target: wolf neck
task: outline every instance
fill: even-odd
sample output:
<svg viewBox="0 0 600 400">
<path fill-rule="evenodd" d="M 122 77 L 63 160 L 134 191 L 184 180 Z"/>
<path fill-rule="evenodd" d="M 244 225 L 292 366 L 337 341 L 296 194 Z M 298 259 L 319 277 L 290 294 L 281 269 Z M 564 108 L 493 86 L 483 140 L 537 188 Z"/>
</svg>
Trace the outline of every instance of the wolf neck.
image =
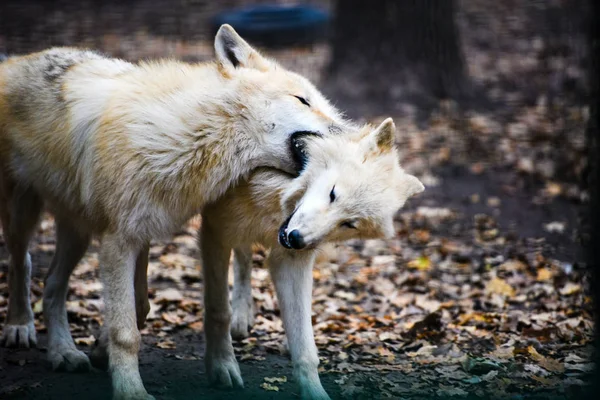
<svg viewBox="0 0 600 400">
<path fill-rule="evenodd" d="M 247 132 L 242 131 L 241 127 L 234 123 L 206 132 L 199 132 L 203 137 L 192 144 L 184 159 L 187 158 L 185 165 L 181 172 L 181 198 L 193 209 L 193 213 L 199 212 L 204 205 L 215 201 L 240 179 L 247 177 L 251 170 L 257 166 L 259 154 L 256 147 Z"/>
<path fill-rule="evenodd" d="M 151 119 L 150 124 L 146 123 L 145 139 L 140 140 L 137 150 L 144 155 L 143 168 L 146 178 L 154 182 L 152 190 L 153 197 L 166 207 L 173 207 L 181 217 L 187 218 L 201 211 L 204 205 L 215 200 L 258 165 L 261 154 L 252 134 L 247 131 L 242 124 L 244 109 L 235 103 L 235 98 L 228 98 L 228 94 L 212 93 L 212 101 L 202 100 L 195 110 L 171 108 L 163 111 L 170 114 L 170 120 L 177 122 L 163 123 L 164 115 L 158 120 Z M 148 124 L 151 128 L 148 133 Z"/>
</svg>

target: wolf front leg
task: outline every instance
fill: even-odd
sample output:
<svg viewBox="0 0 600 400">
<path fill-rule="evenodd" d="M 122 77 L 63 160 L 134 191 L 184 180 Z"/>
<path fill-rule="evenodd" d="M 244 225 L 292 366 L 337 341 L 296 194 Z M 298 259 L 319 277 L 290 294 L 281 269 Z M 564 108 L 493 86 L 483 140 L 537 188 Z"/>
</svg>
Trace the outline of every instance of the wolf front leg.
<svg viewBox="0 0 600 400">
<path fill-rule="evenodd" d="M 322 386 L 318 374 L 318 355 L 315 343 L 311 320 L 312 290 L 312 270 L 316 253 L 310 251 L 298 252 L 290 251 L 277 247 L 272 249 L 267 262 L 276 290 L 282 318 L 288 341 L 295 376 L 300 386 L 302 399 L 321 400 L 330 399 Z"/>
<path fill-rule="evenodd" d="M 136 261 L 137 256 L 142 248 L 142 244 L 135 244 L 119 235 L 113 234 L 104 236 L 103 240 L 100 258 L 101 277 L 104 285 L 105 317 L 105 324 L 108 328 L 108 344 L 109 370 L 112 376 L 113 396 L 115 400 L 127 399 L 144 400 L 154 399 L 145 391 L 139 372 L 138 355 L 141 339 L 136 323 L 136 314 L 134 288 L 134 280 Z"/>
<path fill-rule="evenodd" d="M 250 247 L 239 247 L 234 250 L 234 281 L 232 295 L 232 315 L 231 332 L 232 338 L 239 340 L 249 336 L 249 331 L 254 323 L 255 312 L 251 289 L 252 255 L 252 251 Z"/>
<path fill-rule="evenodd" d="M 231 249 L 218 239 L 218 231 L 211 228 L 209 223 L 203 221 L 200 233 L 200 248 L 202 256 L 202 263 L 204 282 L 204 298 L 205 312 L 204 321 L 206 341 L 205 364 L 210 383 L 217 386 L 226 387 L 243 387 L 243 382 L 238 364 L 235 358 L 230 332 L 231 314 L 231 308 L 229 302 L 229 293 L 227 281 Z"/>
</svg>

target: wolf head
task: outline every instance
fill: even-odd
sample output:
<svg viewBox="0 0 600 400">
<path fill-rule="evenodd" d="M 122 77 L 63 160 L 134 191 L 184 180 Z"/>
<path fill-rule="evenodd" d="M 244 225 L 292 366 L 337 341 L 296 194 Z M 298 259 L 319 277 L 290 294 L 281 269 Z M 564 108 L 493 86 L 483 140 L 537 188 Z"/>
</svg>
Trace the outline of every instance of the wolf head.
<svg viewBox="0 0 600 400">
<path fill-rule="evenodd" d="M 308 155 L 306 168 L 298 178 L 294 179 L 281 198 L 281 206 L 288 217 L 279 230 L 279 243 L 285 247 L 292 249 L 312 248 L 322 242 L 339 241 L 355 238 L 367 238 L 390 237 L 394 235 L 393 217 L 409 197 L 424 190 L 423 184 L 415 177 L 404 172 L 397 160 L 397 153 L 393 146 L 395 129 L 393 121 L 388 118 L 376 130 L 366 127 L 356 134 L 345 134 L 340 136 L 302 138 L 302 152 Z"/>
<path fill-rule="evenodd" d="M 248 135 L 253 135 L 258 145 L 255 150 L 262 154 L 263 164 L 254 166 L 265 166 L 278 168 L 290 173 L 298 173 L 302 162 L 294 154 L 291 147 L 292 138 L 310 134 L 321 135 L 340 132 L 347 123 L 340 114 L 308 80 L 297 74 L 284 69 L 275 62 L 262 56 L 246 42 L 228 25 L 223 25 L 216 34 L 215 46 L 218 68 L 224 80 L 235 82 L 235 94 L 241 120 L 238 129 Z"/>
</svg>

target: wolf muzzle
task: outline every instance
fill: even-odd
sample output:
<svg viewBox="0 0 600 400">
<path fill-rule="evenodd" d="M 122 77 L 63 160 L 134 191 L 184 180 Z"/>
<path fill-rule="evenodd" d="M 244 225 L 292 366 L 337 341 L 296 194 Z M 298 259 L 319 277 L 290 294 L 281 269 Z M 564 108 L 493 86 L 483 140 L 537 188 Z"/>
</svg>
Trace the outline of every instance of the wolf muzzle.
<svg viewBox="0 0 600 400">
<path fill-rule="evenodd" d="M 300 232 L 296 229 L 288 233 L 287 231 L 289 223 L 291 219 L 295 213 L 295 210 L 286 220 L 281 226 L 278 233 L 278 240 L 280 244 L 284 247 L 288 249 L 300 250 L 306 247 L 306 244 L 303 237 Z"/>
</svg>

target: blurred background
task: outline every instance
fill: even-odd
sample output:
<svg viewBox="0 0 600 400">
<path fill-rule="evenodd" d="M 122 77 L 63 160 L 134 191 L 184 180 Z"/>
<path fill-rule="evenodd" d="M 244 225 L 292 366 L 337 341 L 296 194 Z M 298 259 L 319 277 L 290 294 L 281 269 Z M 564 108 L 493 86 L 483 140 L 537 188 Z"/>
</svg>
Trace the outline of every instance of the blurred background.
<svg viewBox="0 0 600 400">
<path fill-rule="evenodd" d="M 221 22 L 231 23 L 245 39 L 287 67 L 308 77 L 346 114 L 357 121 L 377 123 L 390 115 L 395 120 L 402 167 L 420 178 L 428 189 L 398 213 L 396 239 L 348 242 L 323 251 L 315 276 L 314 322 L 325 387 L 334 398 L 396 398 L 400 396 L 498 398 L 515 393 L 534 398 L 568 398 L 580 395 L 590 379 L 593 325 L 590 274 L 584 248 L 590 241 L 589 192 L 588 187 L 590 138 L 586 136 L 592 93 L 590 30 L 593 22 L 593 2 L 581 0 L 518 1 L 444 0 L 219 1 L 193 0 L 3 0 L 0 4 L 0 53 L 21 54 L 63 45 L 92 48 L 131 61 L 166 56 L 194 63 L 213 59 L 213 35 Z M 193 220 L 170 243 L 155 243 L 151 253 L 150 273 L 152 310 L 141 361 L 170 368 L 171 374 L 161 375 L 148 365 L 154 384 L 179 399 L 198 392 L 217 397 L 199 382 L 176 379 L 201 366 L 202 343 L 192 344 L 202 327 L 201 281 L 193 236 L 200 220 Z M 254 257 L 253 295 L 257 305 L 257 322 L 249 338 L 236 344 L 249 392 L 258 396 L 276 396 L 260 384 L 265 374 L 290 374 L 281 324 L 261 249 Z M 94 341 L 90 334 L 100 323 L 101 298 L 96 268 L 98 256 L 93 249 L 75 273 L 69 298 L 71 326 L 84 349 Z M 33 386 L 38 378 L 52 379 L 36 362 L 34 353 L 0 352 L 0 377 L 8 383 L 0 389 L 0 397 L 59 396 L 64 386 Z M 39 317 L 43 275 L 54 250 L 53 218 L 46 216 L 32 257 L 37 268 L 33 297 Z M 6 254 L 0 238 L 0 289 L 6 287 Z M 275 398 L 294 398 L 289 382 Z M 106 385 L 100 378 L 76 377 L 86 384 Z M 6 290 L 0 290 L 0 315 L 6 312 Z M 254 366 L 267 368 L 254 377 Z M 44 331 L 43 321 L 37 321 L 39 331 Z M 70 388 L 73 397 L 82 389 Z"/>
<path fill-rule="evenodd" d="M 446 157 L 453 163 L 466 156 L 475 161 L 518 164 L 519 171 L 547 178 L 558 178 L 574 182 L 586 162 L 581 158 L 589 92 L 587 28 L 590 24 L 590 7 L 586 0 L 521 1 L 507 0 L 490 4 L 484 1 L 333 1 L 276 1 L 128 0 L 84 1 L 54 0 L 4 0 L 0 6 L 0 53 L 21 54 L 56 46 L 90 47 L 127 60 L 163 57 L 171 57 L 191 62 L 209 60 L 213 55 L 213 35 L 219 22 L 230 22 L 248 39 L 285 65 L 307 76 L 326 92 L 333 101 L 351 117 L 365 120 L 389 115 L 410 120 L 403 130 L 421 129 L 435 121 L 434 115 L 452 120 L 447 129 L 457 132 L 463 150 Z M 420 151 L 438 151 L 451 137 L 437 138 L 432 141 L 419 133 Z M 287 6 L 297 12 L 288 14 L 281 10 L 265 13 L 264 8 L 275 5 Z M 292 6 L 299 6 L 323 12 L 316 17 Z M 253 7 L 261 11 L 240 16 L 237 10 L 250 11 Z"/>
</svg>

